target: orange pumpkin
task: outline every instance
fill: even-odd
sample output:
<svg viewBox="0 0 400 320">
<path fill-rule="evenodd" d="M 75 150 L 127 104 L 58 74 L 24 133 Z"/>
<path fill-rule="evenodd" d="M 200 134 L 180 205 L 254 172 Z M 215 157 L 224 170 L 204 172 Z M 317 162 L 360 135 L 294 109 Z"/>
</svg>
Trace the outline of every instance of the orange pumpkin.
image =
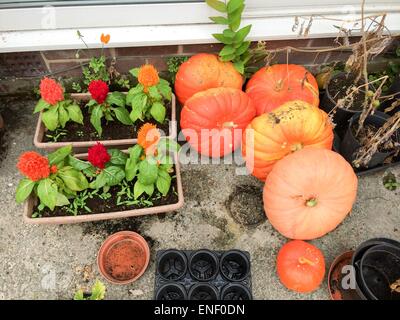
<svg viewBox="0 0 400 320">
<path fill-rule="evenodd" d="M 197 93 L 188 100 L 181 111 L 181 118 L 180 123 L 183 133 L 193 148 L 203 155 L 214 157 L 220 157 L 232 152 L 240 145 L 243 131 L 251 120 L 255 117 L 256 112 L 251 100 L 244 92 L 238 89 L 220 87 L 210 89 Z"/>
<path fill-rule="evenodd" d="M 318 238 L 335 229 L 345 218 L 351 210 L 356 198 L 357 188 L 357 178 L 350 164 L 338 153 L 325 149 L 306 148 L 292 154 L 277 162 L 267 178 L 263 192 L 264 208 L 269 221 L 275 229 L 288 238 L 306 240 Z"/>
<path fill-rule="evenodd" d="M 259 116 L 253 119 L 244 132 L 242 151 L 248 170 L 259 179 L 264 181 L 276 162 L 291 153 L 301 149 L 305 146 L 309 146 L 317 148 L 322 148 L 331 149 L 334 137 L 333 132 L 333 128 L 327 114 L 323 111 L 303 101 L 291 101 L 270 113 Z"/>
<path fill-rule="evenodd" d="M 291 64 L 279 64 L 268 67 L 265 67 L 256 72 L 249 81 L 246 87 L 246 91 L 255 104 L 257 111 L 257 115 L 272 111 L 286 102 L 293 100 L 302 100 L 318 107 L 319 103 L 319 91 L 317 82 L 313 75 L 302 66 Z"/>
<path fill-rule="evenodd" d="M 325 261 L 322 252 L 316 247 L 306 242 L 299 240 L 294 240 L 285 244 L 280 250 L 277 257 L 277 272 L 281 282 L 285 286 L 289 289 L 297 292 L 304 293 L 310 292 L 316 290 L 321 284 L 324 278 L 325 272 Z"/>
<path fill-rule="evenodd" d="M 231 62 L 221 62 L 215 54 L 201 53 L 193 56 L 181 65 L 176 75 L 175 86 L 175 92 L 179 101 L 184 105 L 188 99 L 196 93 L 202 91 L 212 88 L 221 87 L 228 87 L 242 89 L 243 83 L 243 78 L 236 70 Z"/>
</svg>

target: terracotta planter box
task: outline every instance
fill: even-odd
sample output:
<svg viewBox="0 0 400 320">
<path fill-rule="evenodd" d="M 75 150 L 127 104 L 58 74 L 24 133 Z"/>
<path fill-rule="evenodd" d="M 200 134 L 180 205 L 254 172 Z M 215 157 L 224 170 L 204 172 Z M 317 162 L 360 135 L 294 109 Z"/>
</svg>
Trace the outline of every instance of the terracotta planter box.
<svg viewBox="0 0 400 320">
<path fill-rule="evenodd" d="M 177 210 L 183 206 L 184 200 L 181 177 L 180 171 L 180 167 L 177 156 L 175 156 L 175 165 L 178 199 L 177 203 L 152 207 L 124 211 L 112 212 L 108 213 L 88 214 L 73 216 L 61 216 L 37 218 L 32 218 L 34 208 L 38 201 L 37 197 L 33 194 L 25 201 L 23 215 L 24 221 L 30 224 L 68 224 L 95 221 L 115 219 L 139 216 L 153 214 L 168 212 Z M 85 160 L 87 159 L 87 154 L 79 154 L 74 157 Z"/>
<path fill-rule="evenodd" d="M 37 148 L 46 150 L 51 151 L 68 145 L 72 145 L 74 152 L 86 152 L 88 148 L 96 144 L 96 142 L 100 142 L 107 147 L 111 147 L 121 149 L 125 149 L 137 143 L 137 139 L 128 139 L 106 140 L 81 141 L 59 142 L 43 142 L 44 137 L 47 130 L 42 121 L 40 112 L 38 120 L 34 137 L 34 144 Z M 172 94 L 171 106 L 170 111 L 170 119 L 168 137 L 172 139 L 175 139 L 177 135 L 176 116 L 176 99 L 174 94 Z M 91 97 L 89 93 L 73 93 L 70 98 L 80 101 L 89 101 Z"/>
</svg>

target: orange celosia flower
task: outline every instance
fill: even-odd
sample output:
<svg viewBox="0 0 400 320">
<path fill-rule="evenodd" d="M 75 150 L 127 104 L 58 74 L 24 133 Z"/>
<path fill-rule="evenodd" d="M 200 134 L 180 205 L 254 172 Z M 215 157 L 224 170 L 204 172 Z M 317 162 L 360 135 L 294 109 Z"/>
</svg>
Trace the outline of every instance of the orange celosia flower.
<svg viewBox="0 0 400 320">
<path fill-rule="evenodd" d="M 154 66 L 149 64 L 145 64 L 139 69 L 138 76 L 138 82 L 144 86 L 144 91 L 147 92 L 147 88 L 158 84 L 159 83 L 159 79 L 158 72 Z"/>
<path fill-rule="evenodd" d="M 54 105 L 58 102 L 64 100 L 64 90 L 61 85 L 54 80 L 46 77 L 41 80 L 40 87 L 40 93 L 43 100 L 52 105 Z"/>
<path fill-rule="evenodd" d="M 47 158 L 35 152 L 31 151 L 30 152 L 26 152 L 21 155 L 18 162 L 17 167 L 22 174 L 27 177 L 33 181 L 37 181 L 49 177 L 50 173 L 50 169 L 49 162 Z"/>
<path fill-rule="evenodd" d="M 108 44 L 108 43 L 110 40 L 110 35 L 108 34 L 104 35 L 106 34 L 102 33 L 100 39 L 103 44 Z"/>
<path fill-rule="evenodd" d="M 159 131 L 155 125 L 149 123 L 145 123 L 139 130 L 138 135 L 138 140 L 137 138 L 138 143 L 141 147 L 145 149 L 147 155 L 150 152 L 155 153 L 157 144 L 161 136 Z"/>
</svg>

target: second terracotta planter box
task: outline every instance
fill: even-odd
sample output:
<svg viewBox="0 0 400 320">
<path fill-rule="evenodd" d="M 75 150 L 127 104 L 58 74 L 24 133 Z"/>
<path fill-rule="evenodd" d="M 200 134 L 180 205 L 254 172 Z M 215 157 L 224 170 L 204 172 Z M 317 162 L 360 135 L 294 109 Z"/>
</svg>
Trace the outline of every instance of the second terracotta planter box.
<svg viewBox="0 0 400 320">
<path fill-rule="evenodd" d="M 46 217 L 33 218 L 32 216 L 39 199 L 32 193 L 30 197 L 25 202 L 23 215 L 24 221 L 30 224 L 69 224 L 87 222 L 105 220 L 124 218 L 145 215 L 174 211 L 182 207 L 184 203 L 182 184 L 179 164 L 177 154 L 174 158 L 175 160 L 176 190 L 178 201 L 175 203 L 150 207 L 141 208 L 132 210 L 120 211 L 104 213 L 93 213 L 77 215 Z M 87 154 L 74 155 L 77 159 L 87 160 Z"/>
<path fill-rule="evenodd" d="M 44 142 L 44 138 L 47 130 L 42 121 L 41 115 L 40 113 L 38 120 L 34 137 L 34 144 L 37 148 L 49 151 L 53 151 L 57 149 L 68 145 L 72 145 L 74 152 L 87 152 L 88 148 L 94 145 L 98 142 L 102 143 L 105 147 L 111 147 L 121 149 L 125 149 L 137 143 L 137 138 L 109 140 L 75 141 L 61 142 Z M 168 109 L 170 122 L 169 125 L 169 132 L 166 133 L 168 138 L 175 139 L 177 135 L 176 114 L 176 102 L 175 95 L 172 94 L 171 105 Z M 71 93 L 71 98 L 77 101 L 88 101 L 92 98 L 89 93 Z"/>
</svg>

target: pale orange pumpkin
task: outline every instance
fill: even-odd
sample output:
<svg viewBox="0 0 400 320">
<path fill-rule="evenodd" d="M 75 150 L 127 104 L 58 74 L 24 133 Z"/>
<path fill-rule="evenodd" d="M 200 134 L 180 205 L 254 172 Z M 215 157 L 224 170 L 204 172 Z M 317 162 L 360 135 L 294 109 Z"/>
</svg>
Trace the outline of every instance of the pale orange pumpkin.
<svg viewBox="0 0 400 320">
<path fill-rule="evenodd" d="M 266 180 L 263 193 L 264 207 L 267 217 L 274 228 L 287 238 L 294 239 L 308 240 L 318 238 L 335 229 L 345 218 L 351 210 L 356 198 L 357 190 L 357 178 L 350 164 L 339 154 L 330 150 L 312 148 L 308 147 L 287 156 L 276 163 Z"/>
<path fill-rule="evenodd" d="M 324 111 L 309 104 L 303 101 L 290 101 L 280 107 L 272 112 L 256 117 L 247 127 L 244 133 L 242 151 L 248 170 L 255 176 L 261 180 L 265 180 L 268 174 L 272 169 L 275 163 L 287 155 L 301 149 L 306 146 L 321 148 L 331 149 L 334 137 L 333 132 L 333 128 L 328 116 Z"/>
<path fill-rule="evenodd" d="M 183 104 L 196 93 L 212 88 L 223 87 L 229 87 L 238 89 L 242 89 L 243 83 L 243 78 L 237 70 L 236 70 L 231 62 L 221 62 L 217 55 L 205 53 L 199 53 L 190 58 L 180 66 L 176 75 L 175 84 L 175 92 L 179 101 Z"/>
<path fill-rule="evenodd" d="M 301 100 L 318 107 L 319 103 L 319 91 L 317 82 L 313 75 L 306 69 L 302 66 L 293 64 L 278 64 L 271 66 L 262 68 L 253 75 L 246 86 L 246 91 L 255 104 L 257 111 L 257 115 L 272 111 L 288 101 L 295 100 Z"/>
<path fill-rule="evenodd" d="M 299 240 L 293 240 L 285 244 L 280 250 L 277 257 L 277 272 L 281 282 L 286 287 L 291 290 L 302 293 L 307 293 L 316 290 L 321 284 L 324 278 L 325 272 L 325 260 L 321 251 L 316 247 L 306 242 Z"/>
<path fill-rule="evenodd" d="M 193 148 L 203 155 L 214 157 L 220 157 L 230 153 L 241 145 L 242 133 L 251 120 L 255 117 L 256 111 L 250 98 L 242 91 L 237 89 L 220 87 L 210 89 L 197 93 L 186 102 L 181 112 L 181 118 L 180 123 L 183 133 Z"/>
</svg>

